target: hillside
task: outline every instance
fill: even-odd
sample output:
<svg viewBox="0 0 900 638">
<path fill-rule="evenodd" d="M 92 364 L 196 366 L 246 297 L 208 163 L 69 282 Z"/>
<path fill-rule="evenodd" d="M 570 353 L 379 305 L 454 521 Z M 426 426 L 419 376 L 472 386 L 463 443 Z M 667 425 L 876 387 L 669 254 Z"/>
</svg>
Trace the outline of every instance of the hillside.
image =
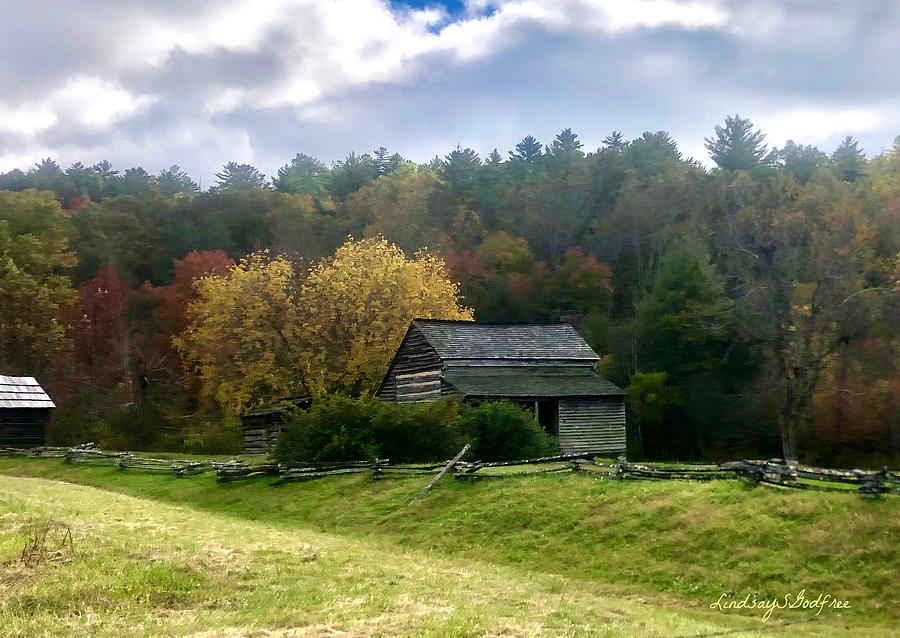
<svg viewBox="0 0 900 638">
<path fill-rule="evenodd" d="M 76 559 L 32 574 L 4 566 L 0 626 L 13 628 L 6 635 L 70 633 L 77 635 L 133 635 L 152 630 L 138 620 L 150 614 L 153 630 L 184 634 L 225 627 L 240 627 L 220 635 L 251 635 L 248 628 L 272 629 L 305 628 L 298 635 L 454 635 L 497 635 L 696 635 L 741 627 L 762 630 L 758 635 L 829 635 L 850 629 L 870 635 L 889 635 L 900 620 L 896 575 L 900 557 L 900 498 L 866 501 L 854 494 L 787 493 L 725 481 L 708 484 L 620 482 L 577 476 L 508 479 L 471 485 L 447 481 L 414 508 L 405 505 L 421 486 L 421 478 L 368 483 L 363 477 L 337 478 L 272 488 L 265 479 L 223 486 L 207 476 L 184 479 L 124 472 L 115 468 L 67 466 L 55 460 L 0 459 L 0 490 L 0 561 L 16 558 L 30 520 L 50 516 L 72 524 Z M 779 598 L 805 589 L 808 595 L 829 594 L 852 603 L 848 611 L 824 610 L 818 620 L 777 629 L 778 623 L 810 620 L 811 612 L 780 610 L 764 625 L 756 612 L 711 611 L 709 607 L 723 593 Z M 107 491 L 13 478 L 8 475 L 49 478 L 98 487 Z M 100 629 L 87 630 L 88 616 Z"/>
</svg>

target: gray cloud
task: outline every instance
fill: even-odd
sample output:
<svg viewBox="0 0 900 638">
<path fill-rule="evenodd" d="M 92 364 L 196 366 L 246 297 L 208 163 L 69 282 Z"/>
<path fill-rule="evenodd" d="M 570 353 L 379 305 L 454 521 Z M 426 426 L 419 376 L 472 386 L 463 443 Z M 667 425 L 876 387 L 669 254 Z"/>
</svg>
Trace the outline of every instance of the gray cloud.
<svg viewBox="0 0 900 638">
<path fill-rule="evenodd" d="M 528 133 L 548 142 L 561 128 L 572 127 L 592 149 L 613 128 L 635 137 L 645 130 L 669 130 L 686 153 L 706 161 L 702 140 L 726 114 L 738 112 L 755 120 L 777 145 L 789 137 L 830 150 L 844 134 L 856 134 L 871 153 L 889 145 L 900 129 L 899 10 L 894 2 L 720 2 L 709 12 L 696 2 L 686 9 L 673 2 L 633 7 L 672 10 L 674 18 L 658 25 L 637 10 L 608 16 L 590 2 L 563 2 L 557 12 L 518 15 L 515 3 L 501 6 L 493 19 L 443 26 L 439 36 L 407 22 L 415 12 L 396 17 L 374 0 L 357 0 L 353 11 L 323 11 L 309 5 L 287 6 L 273 18 L 237 1 L 192 5 L 186 12 L 177 3 L 61 5 L 49 16 L 26 4 L 0 31 L 0 170 L 29 165 L 34 158 L 50 154 L 64 163 L 109 159 L 121 167 L 141 164 L 153 172 L 176 162 L 208 184 L 219 167 L 228 160 L 252 162 L 270 174 L 300 151 L 331 161 L 383 145 L 421 162 L 460 143 L 486 153 L 496 146 L 504 153 Z"/>
</svg>

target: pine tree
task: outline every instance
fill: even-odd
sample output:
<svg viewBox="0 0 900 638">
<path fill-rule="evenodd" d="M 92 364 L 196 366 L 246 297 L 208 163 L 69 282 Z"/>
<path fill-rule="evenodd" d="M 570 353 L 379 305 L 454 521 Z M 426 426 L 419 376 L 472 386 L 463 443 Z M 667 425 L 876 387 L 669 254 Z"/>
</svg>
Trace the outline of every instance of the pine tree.
<svg viewBox="0 0 900 638">
<path fill-rule="evenodd" d="M 862 175 L 865 164 L 865 158 L 864 151 L 858 147 L 858 141 L 849 136 L 844 139 L 831 156 L 830 163 L 841 179 L 850 182 L 854 182 Z"/>
<path fill-rule="evenodd" d="M 764 143 L 765 135 L 759 130 L 753 131 L 753 125 L 749 119 L 742 118 L 738 115 L 726 117 L 725 127 L 715 125 L 715 138 L 705 138 L 705 146 L 710 153 L 711 157 L 718 167 L 725 170 L 751 170 L 761 165 L 767 153 L 767 147 Z"/>
</svg>

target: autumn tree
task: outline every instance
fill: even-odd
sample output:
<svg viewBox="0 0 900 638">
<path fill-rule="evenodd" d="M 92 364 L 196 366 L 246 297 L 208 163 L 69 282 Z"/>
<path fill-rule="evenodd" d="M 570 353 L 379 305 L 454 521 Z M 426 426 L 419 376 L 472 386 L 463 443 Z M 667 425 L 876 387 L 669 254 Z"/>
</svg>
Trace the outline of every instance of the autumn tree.
<svg viewBox="0 0 900 638">
<path fill-rule="evenodd" d="M 891 295 L 886 286 L 873 286 L 869 275 L 887 267 L 871 252 L 875 229 L 870 215 L 852 186 L 837 180 L 812 183 L 800 189 L 793 180 L 779 180 L 753 186 L 754 194 L 747 193 L 745 181 L 732 179 L 723 199 L 738 197 L 755 202 L 750 206 L 733 206 L 735 213 L 723 216 L 716 226 L 719 245 L 717 260 L 737 293 L 736 307 L 746 329 L 766 345 L 767 363 L 762 394 L 780 431 L 784 457 L 798 459 L 803 438 L 810 436 L 812 424 L 812 403 L 818 385 L 843 344 L 854 343 L 864 339 L 873 321 Z"/>
<path fill-rule="evenodd" d="M 70 346 L 64 328 L 57 318 L 60 309 L 73 302 L 75 295 L 71 282 L 65 271 L 75 264 L 75 255 L 70 251 L 66 230 L 66 215 L 52 193 L 28 190 L 21 192 L 0 191 L 0 368 L 7 374 L 24 374 L 41 375 Z"/>
<path fill-rule="evenodd" d="M 191 251 L 182 259 L 173 259 L 173 279 L 171 284 L 156 288 L 155 292 L 160 301 L 160 313 L 163 319 L 163 326 L 170 335 L 180 334 L 186 327 L 187 318 L 186 314 L 188 306 L 198 298 L 198 292 L 194 285 L 194 281 L 206 276 L 226 276 L 235 262 L 221 250 L 211 250 L 207 251 Z"/>
<path fill-rule="evenodd" d="M 278 397 L 301 394 L 307 391 L 301 357 L 303 349 L 300 307 L 296 301 L 298 286 L 295 270 L 288 260 L 263 252 L 252 254 L 230 268 L 226 275 L 208 275 L 194 281 L 198 298 L 188 305 L 189 326 L 172 341 L 185 363 L 199 379 L 201 397 L 218 402 L 228 416 L 236 416 L 248 408 Z"/>
<path fill-rule="evenodd" d="M 411 175 L 393 174 L 383 176 L 349 196 L 337 215 L 346 230 L 352 234 L 364 234 L 368 236 L 382 235 L 405 251 L 413 252 L 419 248 L 436 245 L 438 233 L 428 224 L 427 210 L 429 198 L 440 182 L 431 171 L 423 171 Z"/>
<path fill-rule="evenodd" d="M 409 260 L 401 250 L 380 237 L 358 241 L 348 240 L 333 256 L 317 264 L 304 280 L 298 299 L 298 307 L 304 316 L 301 332 L 305 346 L 302 357 L 310 386 L 315 392 L 340 391 L 352 394 L 369 393 L 376 389 L 412 318 L 426 318 L 472 320 L 472 311 L 460 304 L 458 287 L 449 280 L 443 261 L 422 250 Z"/>
</svg>

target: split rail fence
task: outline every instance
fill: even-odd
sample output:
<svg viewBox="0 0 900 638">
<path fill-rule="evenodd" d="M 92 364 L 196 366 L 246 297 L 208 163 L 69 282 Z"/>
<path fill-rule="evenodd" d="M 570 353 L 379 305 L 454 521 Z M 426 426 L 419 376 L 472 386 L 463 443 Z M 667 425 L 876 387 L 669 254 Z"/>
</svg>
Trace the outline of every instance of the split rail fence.
<svg viewBox="0 0 900 638">
<path fill-rule="evenodd" d="M 787 489 L 851 492 L 877 497 L 886 494 L 900 495 L 900 472 L 886 468 L 878 471 L 826 469 L 787 463 L 780 459 L 735 461 L 718 464 L 686 463 L 633 463 L 621 458 L 612 462 L 581 455 L 563 455 L 533 459 L 499 462 L 455 462 L 450 469 L 455 480 L 472 482 L 553 473 L 575 473 L 622 480 L 711 480 L 738 479 L 753 485 L 764 485 Z M 68 463 L 117 466 L 122 470 L 167 473 L 182 477 L 214 472 L 219 482 L 231 482 L 266 476 L 277 477 L 272 485 L 311 480 L 329 476 L 369 473 L 372 480 L 431 475 L 440 470 L 446 470 L 449 463 L 421 464 L 391 464 L 388 458 L 369 461 L 291 465 L 271 463 L 248 463 L 244 460 L 206 461 L 149 458 L 126 452 L 104 452 L 90 443 L 73 447 L 45 447 L 26 449 L 0 448 L 0 456 L 23 455 L 37 457 L 62 458 Z"/>
</svg>

